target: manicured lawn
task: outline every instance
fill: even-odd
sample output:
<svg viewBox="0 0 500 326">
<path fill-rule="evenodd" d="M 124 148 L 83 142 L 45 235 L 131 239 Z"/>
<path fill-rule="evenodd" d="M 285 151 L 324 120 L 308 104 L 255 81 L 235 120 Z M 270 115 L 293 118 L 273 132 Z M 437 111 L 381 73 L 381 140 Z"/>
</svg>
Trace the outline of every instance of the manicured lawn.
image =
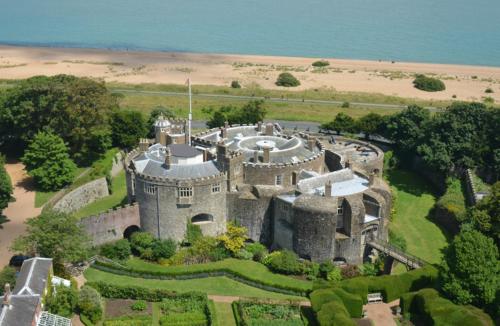
<svg viewBox="0 0 500 326">
<path fill-rule="evenodd" d="M 128 266 L 145 271 L 166 271 L 173 273 L 185 274 L 187 272 L 205 271 L 210 269 L 217 270 L 223 268 L 230 269 L 238 273 L 244 274 L 251 279 L 266 281 L 270 283 L 283 285 L 284 286 L 290 286 L 303 289 L 305 291 L 311 289 L 312 285 L 312 281 L 300 280 L 283 275 L 273 273 L 267 269 L 267 267 L 260 263 L 249 260 L 242 260 L 231 258 L 220 261 L 210 263 L 190 265 L 170 266 L 164 266 L 157 264 L 146 262 L 137 258 L 132 258 L 127 263 Z"/>
<path fill-rule="evenodd" d="M 113 274 L 97 270 L 93 268 L 88 268 L 84 274 L 87 281 L 92 282 L 102 281 L 108 283 L 118 285 L 135 285 L 148 288 L 157 289 L 164 289 L 172 291 L 181 292 L 197 291 L 215 295 L 238 296 L 265 298 L 288 299 L 303 299 L 305 298 L 271 292 L 252 287 L 225 277 L 215 277 L 187 280 L 160 280 L 137 278 Z"/>
<path fill-rule="evenodd" d="M 431 263 L 436 263 L 440 262 L 442 255 L 441 251 L 447 244 L 447 238 L 441 229 L 429 218 L 429 214 L 436 201 L 432 188 L 423 178 L 411 172 L 400 170 L 393 170 L 388 172 L 387 179 L 391 185 L 396 199 L 394 207 L 395 211 L 390 227 L 392 231 L 404 237 L 407 244 L 407 251 L 412 254 L 421 258 Z"/>
<path fill-rule="evenodd" d="M 215 302 L 215 306 L 218 320 L 219 321 L 219 325 L 224 326 L 236 326 L 236 322 L 235 321 L 231 303 L 229 303 Z"/>
<path fill-rule="evenodd" d="M 95 202 L 90 204 L 75 212 L 75 215 L 80 218 L 92 215 L 94 215 L 112 208 L 120 206 L 126 202 L 127 193 L 126 186 L 125 172 L 121 171 L 112 181 L 112 194 Z"/>
</svg>

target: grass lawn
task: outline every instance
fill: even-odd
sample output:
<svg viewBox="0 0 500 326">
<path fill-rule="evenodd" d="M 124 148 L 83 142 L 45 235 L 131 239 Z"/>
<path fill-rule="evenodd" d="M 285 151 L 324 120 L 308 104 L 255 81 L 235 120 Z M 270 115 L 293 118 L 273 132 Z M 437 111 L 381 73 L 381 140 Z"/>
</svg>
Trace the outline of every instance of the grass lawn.
<svg viewBox="0 0 500 326">
<path fill-rule="evenodd" d="M 234 271 L 245 275 L 251 279 L 267 281 L 273 284 L 280 284 L 284 286 L 292 286 L 296 288 L 300 288 L 305 291 L 311 289 L 312 285 L 312 281 L 300 280 L 283 275 L 272 273 L 267 267 L 260 263 L 249 260 L 242 260 L 231 258 L 220 261 L 210 263 L 190 265 L 170 266 L 164 266 L 157 264 L 146 262 L 137 258 L 133 258 L 127 261 L 127 265 L 137 270 L 152 271 L 164 271 L 166 272 L 183 274 L 187 272 L 202 271 L 209 269 L 217 270 L 223 268 L 234 270 Z"/>
<path fill-rule="evenodd" d="M 229 303 L 215 302 L 215 307 L 219 324 L 219 325 L 224 326 L 236 326 L 236 324 L 231 303 Z"/>
<path fill-rule="evenodd" d="M 436 263 L 440 262 L 442 255 L 441 251 L 447 244 L 447 237 L 443 232 L 429 217 L 430 212 L 436 202 L 436 198 L 430 185 L 426 183 L 423 178 L 412 172 L 401 170 L 390 170 L 386 177 L 390 184 L 396 198 L 394 207 L 395 211 L 392 222 L 390 224 L 390 229 L 405 238 L 408 252 L 431 263 Z"/>
<path fill-rule="evenodd" d="M 112 194 L 108 196 L 94 202 L 82 208 L 76 212 L 75 211 L 75 215 L 80 218 L 92 215 L 94 215 L 112 208 L 123 205 L 126 201 L 127 194 L 125 172 L 121 171 L 112 181 Z"/>
<path fill-rule="evenodd" d="M 84 274 L 87 281 L 92 282 L 102 281 L 110 284 L 121 285 L 134 285 L 154 289 L 162 289 L 179 292 L 197 291 L 214 295 L 238 296 L 264 298 L 289 299 L 305 299 L 301 297 L 286 295 L 267 291 L 252 287 L 225 277 L 215 277 L 187 280 L 160 280 L 137 278 L 113 274 L 105 272 L 92 268 L 88 268 Z"/>
</svg>

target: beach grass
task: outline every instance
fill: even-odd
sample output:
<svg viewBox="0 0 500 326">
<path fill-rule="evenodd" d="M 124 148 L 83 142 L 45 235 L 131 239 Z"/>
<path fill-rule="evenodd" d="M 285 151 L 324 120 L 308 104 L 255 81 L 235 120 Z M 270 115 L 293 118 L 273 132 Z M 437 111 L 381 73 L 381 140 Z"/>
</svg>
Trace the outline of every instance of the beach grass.
<svg viewBox="0 0 500 326">
<path fill-rule="evenodd" d="M 110 284 L 118 285 L 131 284 L 137 284 L 142 287 L 153 289 L 163 289 L 171 291 L 175 291 L 181 293 L 193 291 L 197 291 L 213 295 L 237 296 L 248 297 L 282 299 L 296 299 L 305 300 L 301 297 L 288 295 L 262 290 L 236 281 L 226 277 L 213 277 L 185 280 L 167 280 L 145 279 L 113 274 L 92 268 L 88 268 L 84 273 L 85 279 L 90 282 L 97 282 L 101 281 Z"/>
<path fill-rule="evenodd" d="M 442 256 L 442 250 L 448 243 L 447 236 L 439 226 L 432 221 L 430 213 L 436 202 L 436 197 L 432 188 L 423 178 L 412 172 L 401 170 L 389 170 L 386 177 L 391 186 L 395 199 L 394 208 L 394 212 L 390 226 L 391 231 L 401 236 L 406 240 L 408 252 L 431 263 L 440 263 Z"/>
</svg>

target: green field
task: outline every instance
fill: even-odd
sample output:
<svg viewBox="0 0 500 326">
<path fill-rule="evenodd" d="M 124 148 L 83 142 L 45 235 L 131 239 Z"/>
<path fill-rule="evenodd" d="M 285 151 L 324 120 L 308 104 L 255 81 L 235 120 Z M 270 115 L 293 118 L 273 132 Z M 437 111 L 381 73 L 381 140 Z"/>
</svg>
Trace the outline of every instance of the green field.
<svg viewBox="0 0 500 326">
<path fill-rule="evenodd" d="M 426 183 L 424 179 L 416 174 L 411 172 L 400 170 L 390 170 L 386 176 L 392 188 L 396 198 L 394 207 L 395 211 L 392 222 L 390 224 L 390 229 L 405 238 L 408 252 L 431 263 L 436 263 L 440 262 L 442 255 L 442 249 L 448 244 L 446 236 L 440 228 L 430 219 L 429 214 L 431 210 L 436 202 L 436 198 L 430 185 Z"/>
<path fill-rule="evenodd" d="M 215 307 L 219 324 L 221 326 L 236 326 L 236 324 L 231 303 L 219 302 L 215 302 Z"/>
<path fill-rule="evenodd" d="M 278 284 L 285 287 L 291 287 L 303 289 L 305 291 L 312 289 L 312 281 L 299 280 L 283 275 L 272 273 L 267 267 L 260 263 L 249 260 L 242 260 L 231 258 L 220 261 L 202 264 L 171 266 L 167 267 L 152 263 L 145 262 L 137 258 L 131 258 L 126 264 L 135 270 L 159 272 L 165 271 L 174 274 L 181 274 L 192 273 L 198 271 L 229 269 L 234 271 L 256 281 L 264 281 L 273 284 Z"/>
<path fill-rule="evenodd" d="M 80 218 L 88 216 L 97 214 L 122 205 L 126 204 L 127 193 L 126 184 L 125 172 L 121 171 L 117 176 L 112 179 L 112 194 L 108 196 L 94 202 L 86 206 L 75 212 L 75 216 Z"/>
<path fill-rule="evenodd" d="M 113 274 L 105 272 L 92 268 L 88 268 L 84 274 L 87 281 L 92 282 L 102 281 L 108 283 L 118 285 L 137 285 L 143 287 L 154 289 L 164 289 L 172 291 L 181 292 L 198 291 L 213 295 L 237 296 L 263 298 L 288 299 L 305 299 L 301 297 L 287 295 L 263 290 L 235 281 L 226 277 L 214 277 L 186 280 L 160 280 L 137 278 Z"/>
</svg>

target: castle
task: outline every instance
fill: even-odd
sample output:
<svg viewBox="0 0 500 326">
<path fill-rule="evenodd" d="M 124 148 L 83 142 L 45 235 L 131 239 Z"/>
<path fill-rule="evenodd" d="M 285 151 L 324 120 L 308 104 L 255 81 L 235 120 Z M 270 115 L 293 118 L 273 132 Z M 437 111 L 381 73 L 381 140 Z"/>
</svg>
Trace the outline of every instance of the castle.
<svg viewBox="0 0 500 326">
<path fill-rule="evenodd" d="M 140 228 L 162 239 L 170 238 L 179 241 L 185 238 L 188 222 L 199 225 L 204 235 L 215 236 L 224 232 L 228 221 L 233 221 L 247 228 L 249 238 L 275 248 L 285 248 L 295 251 L 300 257 L 317 261 L 341 261 L 354 264 L 360 264 L 368 253 L 367 240 L 372 238 L 386 240 L 391 206 L 390 188 L 380 177 L 383 166 L 383 152 L 371 144 L 339 137 L 323 142 L 309 134 L 284 132 L 278 124 L 228 125 L 189 137 L 185 120 L 171 120 L 159 117 L 155 124 L 155 140 L 141 139 L 138 148 L 127 155 L 125 163 L 129 201 L 139 204 Z"/>
</svg>

